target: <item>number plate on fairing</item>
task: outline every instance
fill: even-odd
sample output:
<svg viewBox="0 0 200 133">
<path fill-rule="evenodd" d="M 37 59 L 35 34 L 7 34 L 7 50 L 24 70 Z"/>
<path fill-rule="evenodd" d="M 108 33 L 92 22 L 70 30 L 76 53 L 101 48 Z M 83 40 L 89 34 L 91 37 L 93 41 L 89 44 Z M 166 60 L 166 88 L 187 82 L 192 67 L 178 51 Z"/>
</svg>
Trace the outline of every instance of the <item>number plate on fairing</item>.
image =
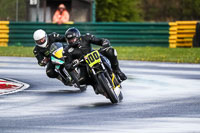
<svg viewBox="0 0 200 133">
<path fill-rule="evenodd" d="M 96 50 L 84 56 L 84 58 L 87 63 L 90 67 L 92 67 L 96 64 L 101 62 L 101 60 L 99 52 Z"/>
</svg>

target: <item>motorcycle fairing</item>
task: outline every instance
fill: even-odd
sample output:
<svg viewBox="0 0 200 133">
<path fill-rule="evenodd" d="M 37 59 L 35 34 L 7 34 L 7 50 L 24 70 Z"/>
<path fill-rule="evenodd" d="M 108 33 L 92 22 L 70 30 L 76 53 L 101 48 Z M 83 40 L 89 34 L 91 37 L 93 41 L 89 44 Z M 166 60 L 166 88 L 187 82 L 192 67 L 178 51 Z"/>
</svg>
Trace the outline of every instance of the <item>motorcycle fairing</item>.
<svg viewBox="0 0 200 133">
<path fill-rule="evenodd" d="M 101 62 L 101 60 L 99 52 L 96 50 L 84 56 L 84 58 L 87 63 L 90 67 L 92 67 L 96 64 Z"/>
</svg>

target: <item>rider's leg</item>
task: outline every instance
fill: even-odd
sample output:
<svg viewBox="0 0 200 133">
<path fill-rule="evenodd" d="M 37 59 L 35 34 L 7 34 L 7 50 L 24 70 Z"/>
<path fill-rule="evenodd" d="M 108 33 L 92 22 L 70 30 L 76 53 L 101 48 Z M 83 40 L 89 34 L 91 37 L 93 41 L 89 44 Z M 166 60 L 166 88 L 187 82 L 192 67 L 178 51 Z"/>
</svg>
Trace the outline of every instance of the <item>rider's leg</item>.
<svg viewBox="0 0 200 133">
<path fill-rule="evenodd" d="M 56 72 L 55 71 L 55 66 L 50 62 L 48 62 L 46 70 L 46 73 L 49 78 L 57 78 L 59 74 Z"/>
<path fill-rule="evenodd" d="M 117 52 L 114 48 L 110 47 L 106 48 L 105 49 L 100 51 L 102 55 L 103 54 L 105 56 L 110 60 L 111 66 L 115 74 L 117 74 L 120 78 L 122 80 L 126 80 L 127 78 L 125 74 L 121 71 L 119 67 L 119 63 L 117 57 Z"/>
<path fill-rule="evenodd" d="M 62 82 L 63 84 L 68 85 L 68 81 L 64 80 L 55 70 L 55 65 L 54 65 L 50 62 L 47 64 L 46 73 L 49 78 L 56 78 Z"/>
</svg>

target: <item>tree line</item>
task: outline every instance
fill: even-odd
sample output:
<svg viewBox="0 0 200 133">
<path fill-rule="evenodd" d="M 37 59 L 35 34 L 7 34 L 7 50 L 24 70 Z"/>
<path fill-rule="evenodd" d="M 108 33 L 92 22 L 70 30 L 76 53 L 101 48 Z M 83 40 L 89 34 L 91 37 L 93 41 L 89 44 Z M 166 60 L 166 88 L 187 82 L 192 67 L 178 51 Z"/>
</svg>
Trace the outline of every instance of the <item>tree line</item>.
<svg viewBox="0 0 200 133">
<path fill-rule="evenodd" d="M 16 19 L 16 0 L 0 0 L 0 21 L 4 20 L 8 20 L 15 21 Z M 25 21 L 26 19 L 26 2 L 28 1 L 24 0 L 18 0 L 18 17 L 19 21 Z"/>
<path fill-rule="evenodd" d="M 145 21 L 166 22 L 180 20 L 199 20 L 200 16 L 200 0 L 96 0 L 96 20 L 99 22 L 141 22 Z M 8 20 L 15 21 L 16 13 L 16 0 L 0 0 L 0 6 L 1 4 L 0 13 L 0 21 L 3 20 Z M 19 21 L 25 21 L 26 19 L 26 2 L 30 0 L 18 0 L 19 4 L 19 11 L 18 18 L 19 16 Z"/>
<path fill-rule="evenodd" d="M 154 21 L 159 22 L 163 21 L 164 22 L 180 20 L 199 20 L 200 18 L 200 0 L 96 0 L 97 4 L 97 8 L 96 12 L 97 16 L 97 21 L 106 21 L 110 22 L 114 21 L 121 22 L 119 21 L 126 22 L 130 22 L 134 21 L 138 22 L 145 21 Z"/>
</svg>

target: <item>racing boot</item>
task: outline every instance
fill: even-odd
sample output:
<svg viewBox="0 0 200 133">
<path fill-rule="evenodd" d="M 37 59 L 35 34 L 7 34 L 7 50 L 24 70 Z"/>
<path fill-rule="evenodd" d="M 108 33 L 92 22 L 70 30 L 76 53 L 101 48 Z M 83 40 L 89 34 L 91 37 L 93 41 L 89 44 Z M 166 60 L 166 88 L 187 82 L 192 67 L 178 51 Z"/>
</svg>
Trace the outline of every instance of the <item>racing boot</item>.
<svg viewBox="0 0 200 133">
<path fill-rule="evenodd" d="M 65 85 L 68 86 L 72 86 L 69 80 L 67 80 L 63 79 L 60 75 L 56 78 L 59 80 Z"/>
<path fill-rule="evenodd" d="M 117 51 L 113 48 L 109 47 L 104 54 L 105 54 L 108 59 L 110 60 L 111 66 L 113 70 L 114 73 L 119 76 L 120 80 L 123 81 L 127 79 L 127 76 L 121 71 L 119 67 L 119 63 L 117 57 Z"/>
<path fill-rule="evenodd" d="M 119 66 L 115 66 L 114 68 L 113 66 L 113 72 L 117 75 L 118 75 L 121 81 L 123 81 L 127 79 L 127 76 L 120 70 Z"/>
<path fill-rule="evenodd" d="M 111 64 L 112 69 L 115 74 L 119 76 L 117 77 L 119 77 L 121 81 L 123 81 L 127 79 L 126 75 L 121 71 L 119 67 L 119 63 L 117 57 L 117 52 L 114 48 L 110 47 L 108 47 L 106 48 L 100 49 L 100 53 L 108 58 Z"/>
</svg>

